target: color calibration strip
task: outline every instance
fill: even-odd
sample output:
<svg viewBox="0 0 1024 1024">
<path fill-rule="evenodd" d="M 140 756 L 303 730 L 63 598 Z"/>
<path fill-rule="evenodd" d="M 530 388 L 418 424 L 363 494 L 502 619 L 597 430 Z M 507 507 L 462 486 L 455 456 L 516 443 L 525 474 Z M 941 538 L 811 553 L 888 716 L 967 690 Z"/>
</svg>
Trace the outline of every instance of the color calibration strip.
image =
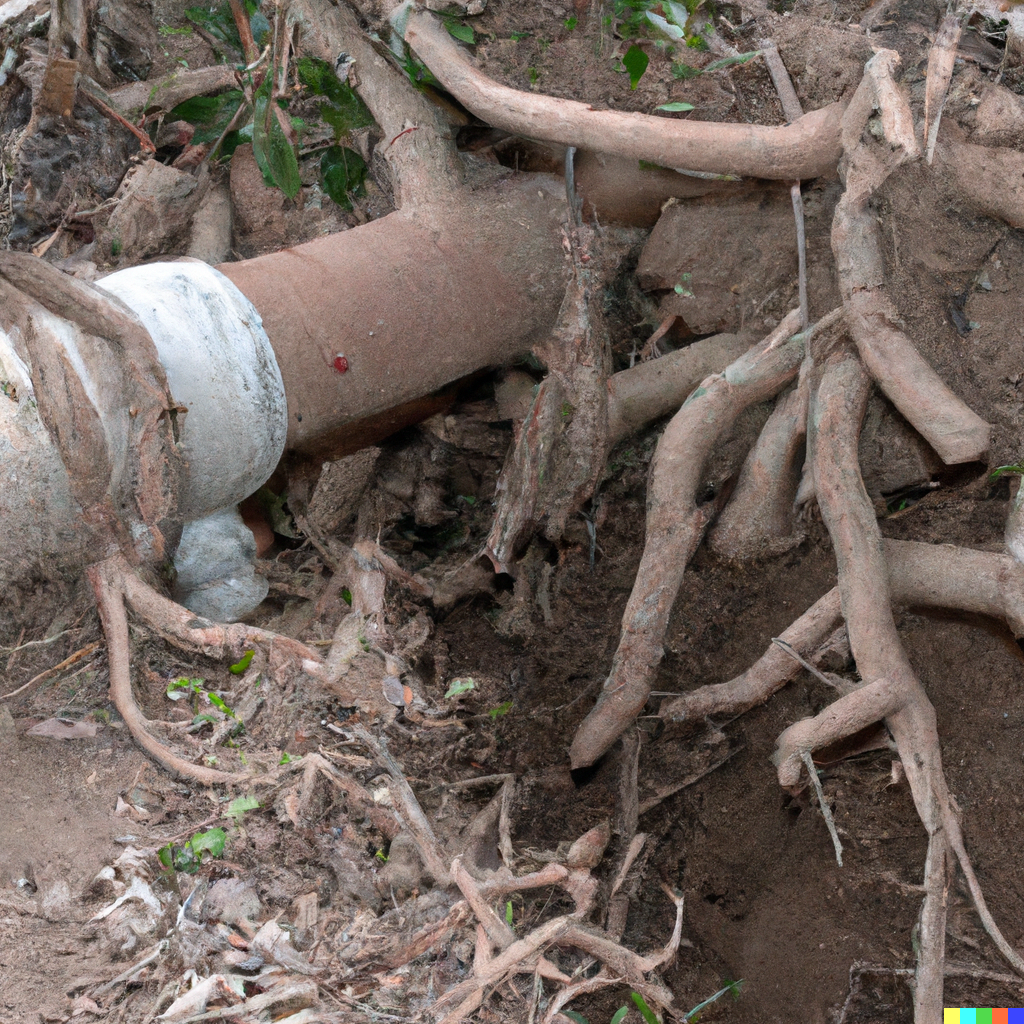
<svg viewBox="0 0 1024 1024">
<path fill-rule="evenodd" d="M 945 1008 L 943 1024 L 1024 1024 L 1024 1008 Z"/>
</svg>

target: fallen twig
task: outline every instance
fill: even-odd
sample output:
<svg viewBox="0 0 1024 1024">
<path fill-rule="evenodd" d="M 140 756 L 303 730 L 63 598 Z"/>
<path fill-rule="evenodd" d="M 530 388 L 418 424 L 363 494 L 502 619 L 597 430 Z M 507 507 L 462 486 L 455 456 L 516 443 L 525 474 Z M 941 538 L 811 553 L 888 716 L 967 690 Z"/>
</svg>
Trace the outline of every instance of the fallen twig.
<svg viewBox="0 0 1024 1024">
<path fill-rule="evenodd" d="M 100 642 L 94 642 L 80 649 L 56 665 L 38 674 L 20 687 L 15 690 L 0 696 L 0 701 L 8 700 L 22 693 L 43 682 L 90 655 L 100 647 Z"/>
<path fill-rule="evenodd" d="M 402 771 L 381 742 L 362 726 L 353 724 L 349 731 L 367 747 L 380 765 L 386 769 L 393 783 L 393 794 L 396 798 L 406 825 L 416 844 L 424 864 L 438 886 L 445 887 L 452 884 L 452 878 L 447 866 L 447 861 L 432 827 Z"/>
</svg>

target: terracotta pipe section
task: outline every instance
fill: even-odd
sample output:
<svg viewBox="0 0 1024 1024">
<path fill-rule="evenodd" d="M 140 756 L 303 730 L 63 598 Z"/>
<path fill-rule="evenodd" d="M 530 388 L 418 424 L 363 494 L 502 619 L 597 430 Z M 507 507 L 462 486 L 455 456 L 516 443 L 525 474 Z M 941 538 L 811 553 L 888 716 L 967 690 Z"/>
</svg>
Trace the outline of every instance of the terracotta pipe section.
<svg viewBox="0 0 1024 1024">
<path fill-rule="evenodd" d="M 466 375 L 526 354 L 535 340 L 552 328 L 564 291 L 560 222 L 567 208 L 562 181 L 542 174 L 504 179 L 478 191 L 461 193 L 443 208 L 430 207 L 413 214 L 400 211 L 366 225 L 262 257 L 218 267 L 258 309 L 282 373 L 288 405 L 287 451 L 292 458 L 317 462 L 349 453 L 435 411 L 439 391 Z"/>
</svg>

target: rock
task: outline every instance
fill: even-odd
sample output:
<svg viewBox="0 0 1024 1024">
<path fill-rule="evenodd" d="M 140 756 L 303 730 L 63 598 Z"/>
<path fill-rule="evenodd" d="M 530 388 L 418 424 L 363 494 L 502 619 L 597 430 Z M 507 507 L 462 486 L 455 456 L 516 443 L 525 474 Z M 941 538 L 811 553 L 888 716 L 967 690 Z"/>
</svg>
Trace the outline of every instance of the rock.
<svg viewBox="0 0 1024 1024">
<path fill-rule="evenodd" d="M 98 239 L 97 254 L 116 263 L 123 260 L 136 263 L 149 257 L 179 254 L 185 251 L 193 218 L 207 190 L 209 180 L 204 176 L 198 179 L 190 174 L 150 159 L 126 176 L 118 192 L 119 203 Z"/>
<path fill-rule="evenodd" d="M 244 879 L 234 878 L 224 878 L 216 881 L 210 886 L 201 906 L 200 919 L 204 921 L 217 920 L 229 925 L 238 925 L 245 933 L 252 934 L 255 930 L 254 925 L 262 915 L 261 903 L 252 883 Z"/>
<path fill-rule="evenodd" d="M 740 198 L 694 200 L 669 206 L 662 214 L 642 252 L 637 269 L 637 278 L 643 290 L 668 292 L 661 305 L 662 315 L 679 315 L 693 334 L 702 335 L 735 330 L 751 320 L 759 304 L 776 288 L 790 285 L 797 277 L 796 239 L 789 188 L 774 184 Z"/>
<path fill-rule="evenodd" d="M 985 89 L 976 112 L 975 129 L 975 141 L 989 145 L 1006 145 L 1020 148 L 1024 146 L 1024 99 L 1002 86 L 989 84 Z"/>
<path fill-rule="evenodd" d="M 213 265 L 225 262 L 230 258 L 232 242 L 232 213 L 230 188 L 226 180 L 211 186 L 201 201 L 193 219 L 191 240 L 188 246 L 187 255 Z"/>
<path fill-rule="evenodd" d="M 255 575 L 256 545 L 252 532 L 245 526 L 236 508 L 232 507 L 185 525 L 175 559 L 177 578 L 174 593 L 179 602 L 199 616 L 220 622 L 233 622 L 252 611 L 267 595 L 269 584 L 265 578 Z"/>
</svg>

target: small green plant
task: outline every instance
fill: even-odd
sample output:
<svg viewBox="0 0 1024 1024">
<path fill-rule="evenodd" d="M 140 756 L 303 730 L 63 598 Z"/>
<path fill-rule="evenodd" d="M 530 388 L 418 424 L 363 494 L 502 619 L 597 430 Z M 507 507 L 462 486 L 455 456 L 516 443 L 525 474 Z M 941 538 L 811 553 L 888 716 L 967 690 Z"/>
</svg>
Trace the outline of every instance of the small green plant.
<svg viewBox="0 0 1024 1024">
<path fill-rule="evenodd" d="M 113 258 L 119 257 L 123 251 L 123 242 L 118 238 L 113 238 L 110 244 L 110 251 Z"/>
<path fill-rule="evenodd" d="M 258 798 L 251 796 L 244 796 L 236 798 L 230 802 L 224 816 L 229 818 L 237 825 L 245 814 L 249 811 L 257 809 L 262 806 Z"/>
<path fill-rule="evenodd" d="M 531 85 L 535 85 L 539 81 L 540 73 L 535 67 L 530 67 L 527 69 L 529 80 Z"/>
<path fill-rule="evenodd" d="M 301 760 L 301 755 L 291 755 L 287 752 L 283 752 L 278 763 L 281 766 L 293 763 Z"/>
<path fill-rule="evenodd" d="M 1011 474 L 1024 475 L 1024 465 L 1018 464 L 1012 465 L 1005 465 L 998 467 L 991 473 L 989 478 L 990 482 L 994 482 L 1002 476 L 1006 474 Z"/>
<path fill-rule="evenodd" d="M 570 16 L 569 18 L 565 19 L 563 23 L 566 29 L 571 32 L 577 27 L 578 23 L 578 18 L 575 16 Z"/>
<path fill-rule="evenodd" d="M 205 688 L 205 680 L 201 678 L 188 678 L 182 677 L 169 683 L 167 689 L 167 696 L 173 700 L 179 700 L 183 698 L 190 698 L 193 703 L 194 723 L 197 724 L 202 721 L 211 722 L 216 720 L 213 716 L 199 713 L 199 701 L 204 698 L 226 716 L 238 720 L 236 714 L 218 694 Z"/>
<path fill-rule="evenodd" d="M 193 34 L 193 29 L 191 26 L 175 27 L 164 25 L 159 27 L 158 34 L 162 36 L 176 36 L 189 35 Z"/>
<path fill-rule="evenodd" d="M 297 154 L 300 134 L 316 126 L 288 113 L 289 104 L 298 94 L 320 98 L 317 110 L 319 125 L 329 128 L 334 138 L 319 161 L 323 191 L 343 209 L 351 209 L 351 196 L 360 193 L 368 169 L 359 153 L 343 145 L 353 130 L 371 125 L 373 120 L 363 102 L 327 61 L 302 56 L 294 64 L 298 87 L 290 87 L 285 54 L 274 47 L 239 69 L 241 87 L 214 97 L 196 97 L 176 106 L 168 117 L 194 125 L 192 145 L 210 145 L 209 159 L 229 160 L 237 146 L 249 141 L 266 185 L 280 188 L 289 199 L 295 198 L 302 185 Z M 186 13 L 190 20 L 232 51 L 242 54 L 242 43 L 228 3 L 212 8 L 190 8 Z M 244 0 L 254 40 L 259 47 L 271 29 L 268 20 L 260 13 L 258 0 Z"/>
<path fill-rule="evenodd" d="M 506 701 L 488 710 L 487 714 L 492 720 L 496 720 L 499 717 L 506 715 L 513 707 L 513 701 Z"/>
<path fill-rule="evenodd" d="M 694 297 L 694 293 L 689 286 L 692 279 L 692 274 L 688 272 L 682 274 L 679 282 L 675 285 L 673 289 L 675 293 L 683 297 Z"/>
<path fill-rule="evenodd" d="M 521 32 L 513 32 L 510 37 L 513 42 L 518 42 L 524 39 L 530 38 L 531 33 L 519 31 Z"/>
<path fill-rule="evenodd" d="M 707 999 L 704 1000 L 685 1014 L 682 1019 L 686 1022 L 696 1021 L 700 1012 L 726 994 L 731 994 L 735 1001 L 739 998 L 741 986 L 743 985 L 743 978 L 736 981 L 731 981 L 724 979 L 725 983 L 724 987 Z"/>
<path fill-rule="evenodd" d="M 450 34 L 457 39 L 468 44 L 475 44 L 475 34 L 473 28 L 449 17 L 444 19 L 445 26 Z"/>
<path fill-rule="evenodd" d="M 513 904 L 511 900 L 507 900 L 505 907 L 505 919 L 507 924 L 511 927 L 513 923 Z"/>
<path fill-rule="evenodd" d="M 255 650 L 249 650 L 243 654 L 240 660 L 229 667 L 229 671 L 233 674 L 238 675 L 243 675 L 248 668 L 255 654 Z"/>
<path fill-rule="evenodd" d="M 660 1020 L 656 1014 L 650 1008 L 641 994 L 634 991 L 631 994 L 631 998 L 643 1017 L 646 1024 L 661 1024 Z"/>
<path fill-rule="evenodd" d="M 456 678 L 452 680 L 447 691 L 444 695 L 445 698 L 453 698 L 467 693 L 475 688 L 475 680 L 470 677 Z"/>
<path fill-rule="evenodd" d="M 158 851 L 158 859 L 165 869 L 192 874 L 199 870 L 205 858 L 217 858 L 223 855 L 227 837 L 224 829 L 217 827 L 204 832 L 197 832 L 183 845 L 179 847 L 169 843 Z"/>
<path fill-rule="evenodd" d="M 649 64 L 649 58 L 645 51 L 634 43 L 627 50 L 622 59 L 623 68 L 629 75 L 631 90 L 636 89 Z"/>
</svg>

